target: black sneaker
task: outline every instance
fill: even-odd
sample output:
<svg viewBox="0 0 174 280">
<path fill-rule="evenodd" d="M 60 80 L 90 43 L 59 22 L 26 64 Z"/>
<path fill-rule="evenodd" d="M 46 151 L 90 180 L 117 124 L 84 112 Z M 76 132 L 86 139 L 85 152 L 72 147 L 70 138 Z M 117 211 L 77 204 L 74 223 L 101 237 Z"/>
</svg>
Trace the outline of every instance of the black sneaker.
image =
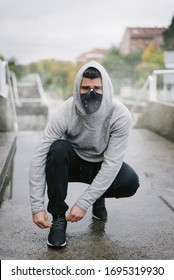
<svg viewBox="0 0 174 280">
<path fill-rule="evenodd" d="M 93 212 L 93 217 L 100 220 L 104 220 L 107 219 L 107 211 L 105 205 L 105 198 L 100 198 L 98 199 L 97 199 L 95 203 L 93 205 L 92 214 Z"/>
<path fill-rule="evenodd" d="M 50 246 L 55 247 L 61 247 L 66 246 L 66 232 L 67 222 L 65 218 L 66 217 L 58 217 L 53 219 L 53 223 L 52 227 L 48 236 L 47 244 Z"/>
</svg>

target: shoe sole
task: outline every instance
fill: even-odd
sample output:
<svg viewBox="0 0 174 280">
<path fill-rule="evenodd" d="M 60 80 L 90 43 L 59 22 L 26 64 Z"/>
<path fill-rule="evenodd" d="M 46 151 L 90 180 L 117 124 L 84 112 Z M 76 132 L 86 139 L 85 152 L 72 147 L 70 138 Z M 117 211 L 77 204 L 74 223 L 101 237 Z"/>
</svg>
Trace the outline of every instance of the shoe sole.
<svg viewBox="0 0 174 280">
<path fill-rule="evenodd" d="M 92 215 L 95 219 L 100 220 L 106 220 L 107 218 L 108 217 L 104 218 L 100 218 L 94 215 L 94 214 Z"/>
<path fill-rule="evenodd" d="M 65 247 L 66 245 L 66 241 L 62 244 L 58 246 L 54 245 L 50 243 L 49 242 L 47 239 L 47 245 L 51 247 L 57 247 L 57 248 L 61 247 Z"/>
</svg>

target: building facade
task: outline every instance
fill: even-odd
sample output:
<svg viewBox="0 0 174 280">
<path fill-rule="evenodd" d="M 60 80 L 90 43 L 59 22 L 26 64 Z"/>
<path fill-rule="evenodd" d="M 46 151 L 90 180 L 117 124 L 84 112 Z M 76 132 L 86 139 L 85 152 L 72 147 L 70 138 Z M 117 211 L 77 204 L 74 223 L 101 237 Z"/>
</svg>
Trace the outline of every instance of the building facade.
<svg viewBox="0 0 174 280">
<path fill-rule="evenodd" d="M 156 48 L 159 49 L 160 49 L 163 44 L 163 33 L 165 30 L 165 28 L 156 28 L 158 27 L 152 28 L 145 28 L 137 27 L 135 28 L 128 28 L 126 29 L 122 40 L 120 46 L 120 52 L 123 54 L 129 54 L 136 51 L 140 49 L 144 49 L 147 45 L 153 42 L 154 43 Z"/>
<path fill-rule="evenodd" d="M 77 57 L 77 61 L 78 61 L 85 64 L 86 63 L 87 63 L 92 60 L 94 60 L 100 63 L 105 59 L 108 52 L 108 50 L 104 49 L 91 49 L 93 50 L 84 53 Z"/>
</svg>

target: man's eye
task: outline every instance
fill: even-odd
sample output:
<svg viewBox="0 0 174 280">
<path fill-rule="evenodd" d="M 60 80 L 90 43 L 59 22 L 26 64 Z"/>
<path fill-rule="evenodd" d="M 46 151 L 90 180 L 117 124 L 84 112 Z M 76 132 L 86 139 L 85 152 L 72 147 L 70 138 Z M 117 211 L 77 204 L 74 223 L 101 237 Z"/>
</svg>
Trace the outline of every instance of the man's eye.
<svg viewBox="0 0 174 280">
<path fill-rule="evenodd" d="M 102 87 L 98 86 L 100 87 L 96 87 L 93 89 L 98 90 L 102 90 Z"/>
</svg>

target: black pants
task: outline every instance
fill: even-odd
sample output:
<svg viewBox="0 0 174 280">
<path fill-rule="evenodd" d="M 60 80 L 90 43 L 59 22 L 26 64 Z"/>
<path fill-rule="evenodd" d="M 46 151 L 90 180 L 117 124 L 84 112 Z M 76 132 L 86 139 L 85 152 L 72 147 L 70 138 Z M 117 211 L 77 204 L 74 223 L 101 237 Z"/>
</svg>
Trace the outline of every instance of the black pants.
<svg viewBox="0 0 174 280">
<path fill-rule="evenodd" d="M 77 155 L 69 142 L 65 140 L 56 140 L 51 146 L 47 156 L 46 167 L 46 178 L 48 189 L 48 212 L 52 214 L 64 214 L 68 210 L 68 206 L 65 201 L 67 194 L 68 182 L 81 182 L 91 184 L 101 167 L 102 162 L 96 163 L 88 162 L 82 159 Z M 128 197 L 134 195 L 139 186 L 139 180 L 137 175 L 133 169 L 127 164 L 123 163 L 121 168 L 115 179 L 112 184 L 103 195 L 103 197 L 116 197 L 114 198 Z"/>
</svg>

